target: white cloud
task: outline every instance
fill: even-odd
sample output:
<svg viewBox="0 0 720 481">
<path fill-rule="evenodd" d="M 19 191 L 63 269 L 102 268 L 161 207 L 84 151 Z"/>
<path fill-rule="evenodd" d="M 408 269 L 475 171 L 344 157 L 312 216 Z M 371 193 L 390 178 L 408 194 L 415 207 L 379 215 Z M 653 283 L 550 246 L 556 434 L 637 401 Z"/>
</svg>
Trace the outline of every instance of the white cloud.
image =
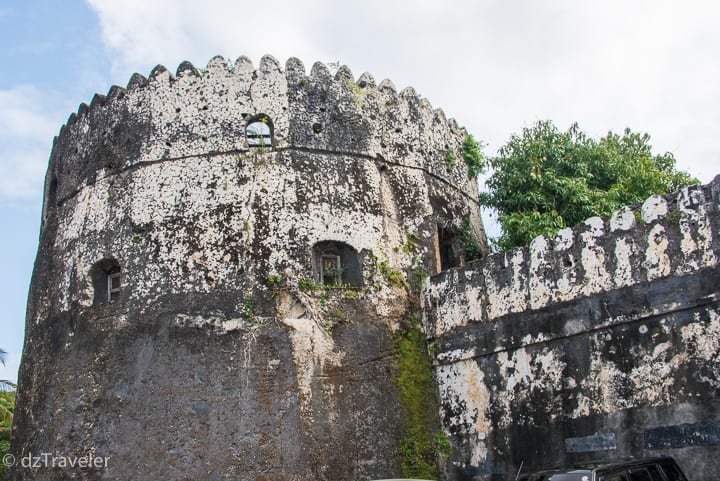
<svg viewBox="0 0 720 481">
<path fill-rule="evenodd" d="M 99 14 L 105 44 L 116 57 L 114 64 L 116 73 L 128 76 L 134 71 L 139 70 L 144 74 L 157 63 L 164 63 L 171 72 L 182 60 L 191 60 L 201 66 L 216 54 L 232 57 L 247 55 L 257 59 L 268 52 L 279 57 L 308 55 L 318 50 L 305 45 L 307 23 L 313 15 L 313 6 L 297 2 L 252 3 L 235 1 L 209 0 L 198 2 L 191 0 L 156 0 L 149 2 L 142 0 L 128 0 L 121 2 L 109 0 L 88 0 L 89 5 Z M 323 15 L 321 2 L 315 2 L 319 15 Z"/>
<path fill-rule="evenodd" d="M 368 69 L 378 80 L 389 76 L 399 88 L 410 85 L 489 144 L 488 153 L 493 153 L 511 134 L 539 119 L 552 119 L 562 129 L 575 120 L 591 135 L 598 136 L 628 127 L 650 133 L 657 151 L 674 151 L 679 165 L 708 182 L 720 167 L 720 91 L 717 87 L 720 64 L 714 60 L 720 50 L 720 31 L 716 27 L 720 4 L 708 1 L 640 0 L 633 2 L 618 0 L 579 2 L 573 0 L 523 1 L 419 1 L 411 3 L 383 0 L 352 2 L 278 0 L 271 3 L 212 0 L 158 0 L 151 2 L 143 0 L 88 0 L 101 19 L 104 42 L 115 59 L 116 83 L 122 83 L 134 70 L 146 74 L 155 63 L 163 63 L 171 70 L 185 58 L 201 66 L 217 53 L 233 58 L 245 54 L 257 61 L 265 52 L 275 55 L 281 62 L 293 55 L 303 59 L 308 69 L 315 60 L 338 60 L 350 66 L 356 76 Z"/>
<path fill-rule="evenodd" d="M 30 86 L 19 86 L 0 91 L 0 168 L 2 172 L 0 179 L 0 196 L 11 198 L 29 198 L 41 196 L 42 184 L 53 137 L 59 129 L 58 116 L 49 112 L 42 94 L 36 89 Z"/>
</svg>

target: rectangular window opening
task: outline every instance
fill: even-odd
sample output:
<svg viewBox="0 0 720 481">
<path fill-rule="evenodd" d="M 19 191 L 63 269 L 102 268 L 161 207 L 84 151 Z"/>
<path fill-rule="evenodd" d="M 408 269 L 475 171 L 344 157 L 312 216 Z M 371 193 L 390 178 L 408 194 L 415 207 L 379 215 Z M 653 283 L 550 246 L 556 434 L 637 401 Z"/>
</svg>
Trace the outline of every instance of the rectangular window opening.
<svg viewBox="0 0 720 481">
<path fill-rule="evenodd" d="M 342 285 L 342 268 L 340 260 L 340 256 L 330 255 L 323 255 L 321 261 L 321 265 L 320 280 L 323 285 Z"/>
<path fill-rule="evenodd" d="M 119 300 L 120 295 L 121 279 L 121 272 L 114 273 L 108 274 L 107 281 L 108 296 L 107 297 L 110 302 Z"/>
</svg>

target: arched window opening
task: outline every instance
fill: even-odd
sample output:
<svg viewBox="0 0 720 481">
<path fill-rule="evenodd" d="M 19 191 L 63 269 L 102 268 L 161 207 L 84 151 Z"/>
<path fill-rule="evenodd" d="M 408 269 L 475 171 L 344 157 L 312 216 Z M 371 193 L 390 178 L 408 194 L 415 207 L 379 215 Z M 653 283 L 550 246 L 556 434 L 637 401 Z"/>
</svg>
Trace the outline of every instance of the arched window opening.
<svg viewBox="0 0 720 481">
<path fill-rule="evenodd" d="M 262 114 L 254 117 L 249 121 L 245 130 L 248 147 L 252 152 L 262 153 L 267 152 L 272 150 L 273 142 L 273 127 L 270 118 L 266 115 Z"/>
<path fill-rule="evenodd" d="M 90 275 L 94 293 L 93 304 L 99 304 L 118 301 L 121 295 L 122 279 L 121 269 L 119 263 L 114 259 L 103 259 L 93 265 L 90 271 Z"/>
<path fill-rule="evenodd" d="M 362 279 L 362 272 L 357 251 L 351 246 L 342 242 L 330 241 L 317 242 L 313 248 L 313 259 L 316 282 L 326 286 L 360 286 Z"/>
<path fill-rule="evenodd" d="M 460 264 L 460 258 L 457 246 L 456 235 L 454 231 L 438 225 L 438 253 L 440 270 L 442 271 L 459 266 Z"/>
</svg>

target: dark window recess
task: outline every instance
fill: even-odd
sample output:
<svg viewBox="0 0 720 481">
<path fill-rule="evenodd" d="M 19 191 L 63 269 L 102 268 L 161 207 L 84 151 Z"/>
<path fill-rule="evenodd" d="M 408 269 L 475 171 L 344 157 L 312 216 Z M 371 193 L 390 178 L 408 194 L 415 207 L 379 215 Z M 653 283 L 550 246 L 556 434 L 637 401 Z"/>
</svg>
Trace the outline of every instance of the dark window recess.
<svg viewBox="0 0 720 481">
<path fill-rule="evenodd" d="M 317 242 L 313 248 L 313 254 L 314 274 L 316 282 L 329 286 L 361 286 L 362 274 L 358 254 L 352 246 L 341 242 L 329 241 Z"/>
<path fill-rule="evenodd" d="M 120 265 L 115 259 L 103 259 L 93 265 L 90 271 L 90 275 L 94 293 L 93 304 L 98 304 L 117 301 L 120 299 L 122 283 L 122 277 Z"/>
<path fill-rule="evenodd" d="M 245 131 L 248 147 L 251 151 L 261 153 L 271 151 L 273 144 L 273 127 L 270 118 L 266 115 L 260 115 L 252 118 L 248 123 Z"/>
<path fill-rule="evenodd" d="M 449 229 L 438 226 L 438 246 L 440 259 L 440 270 L 442 271 L 459 266 L 459 256 L 457 250 L 457 244 L 455 232 Z"/>
</svg>

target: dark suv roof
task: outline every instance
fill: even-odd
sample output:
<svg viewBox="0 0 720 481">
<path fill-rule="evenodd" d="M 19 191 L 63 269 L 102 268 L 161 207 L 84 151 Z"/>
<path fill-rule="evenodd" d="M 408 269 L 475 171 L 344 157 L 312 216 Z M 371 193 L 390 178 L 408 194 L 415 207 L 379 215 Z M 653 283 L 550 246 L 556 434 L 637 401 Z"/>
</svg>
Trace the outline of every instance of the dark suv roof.
<svg viewBox="0 0 720 481">
<path fill-rule="evenodd" d="M 533 473 L 523 474 L 516 479 L 520 481 L 688 481 L 682 471 L 672 457 L 656 457 L 654 458 L 636 459 L 613 463 L 593 464 L 575 467 L 550 469 Z"/>
</svg>

